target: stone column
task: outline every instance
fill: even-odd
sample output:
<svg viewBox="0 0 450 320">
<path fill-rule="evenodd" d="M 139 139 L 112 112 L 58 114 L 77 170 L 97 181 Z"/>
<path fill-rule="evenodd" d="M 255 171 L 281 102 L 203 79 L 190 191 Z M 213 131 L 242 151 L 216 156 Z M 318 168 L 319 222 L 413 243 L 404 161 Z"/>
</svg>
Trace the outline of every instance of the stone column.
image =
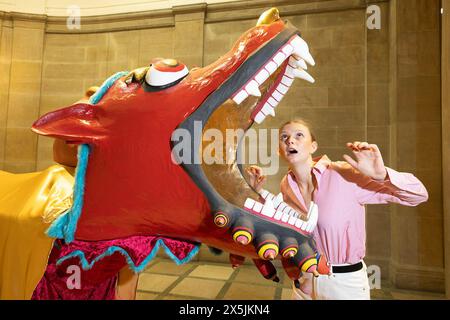
<svg viewBox="0 0 450 320">
<path fill-rule="evenodd" d="M 450 0 L 442 0 L 442 4 L 444 11 L 442 19 L 442 42 L 441 46 L 442 50 L 442 125 L 442 140 L 443 162 L 443 192 L 444 226 L 444 243 L 445 265 L 445 279 L 446 297 L 450 300 L 450 166 L 447 164 L 450 164 L 450 94 L 448 89 L 450 86 Z"/>
<path fill-rule="evenodd" d="M 391 0 L 391 100 L 392 164 L 399 171 L 412 173 L 424 183 L 429 193 L 429 201 L 416 207 L 393 206 L 391 220 L 391 279 L 398 288 L 444 292 L 444 266 L 442 198 L 442 153 L 441 144 L 440 59 L 439 0 L 413 0 L 409 1 Z"/>
<path fill-rule="evenodd" d="M 11 56 L 12 30 L 12 23 L 9 16 L 4 13 L 0 13 L 0 170 L 2 170 L 4 165 L 5 145 L 6 133 L 7 117 L 9 94 L 9 82 L 10 78 Z"/>
<path fill-rule="evenodd" d="M 45 26 L 46 17 L 35 15 L 31 16 L 24 14 L 12 13 L 12 40 L 11 59 L 6 127 L 5 149 L 4 160 L 4 170 L 12 172 L 28 172 L 36 170 L 36 157 L 37 135 L 30 131 L 31 124 L 38 118 L 41 86 L 41 79 Z"/>
</svg>

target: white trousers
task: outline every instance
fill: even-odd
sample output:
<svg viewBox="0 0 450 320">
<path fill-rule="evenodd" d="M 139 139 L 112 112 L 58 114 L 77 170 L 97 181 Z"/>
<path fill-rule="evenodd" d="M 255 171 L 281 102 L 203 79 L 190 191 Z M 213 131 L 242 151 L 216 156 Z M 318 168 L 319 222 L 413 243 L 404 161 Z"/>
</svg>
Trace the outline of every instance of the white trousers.
<svg viewBox="0 0 450 320">
<path fill-rule="evenodd" d="M 295 300 L 370 300 L 370 287 L 367 272 L 367 267 L 363 261 L 363 268 L 358 271 L 346 273 L 337 273 L 329 275 L 320 275 L 318 278 L 309 273 L 304 273 L 300 280 L 300 290 L 293 285 L 293 292 L 292 299 Z"/>
</svg>

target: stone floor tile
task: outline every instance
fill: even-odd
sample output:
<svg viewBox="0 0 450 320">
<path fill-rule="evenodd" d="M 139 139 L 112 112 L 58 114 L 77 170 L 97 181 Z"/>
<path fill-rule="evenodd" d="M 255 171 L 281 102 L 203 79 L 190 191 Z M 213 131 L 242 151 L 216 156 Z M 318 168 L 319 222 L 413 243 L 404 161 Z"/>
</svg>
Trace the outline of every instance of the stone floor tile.
<svg viewBox="0 0 450 320">
<path fill-rule="evenodd" d="M 275 294 L 275 287 L 271 287 L 239 283 L 233 283 L 225 294 L 223 299 L 226 300 L 274 300 Z"/>
<path fill-rule="evenodd" d="M 201 279 L 197 278 L 193 278 L 187 277 L 180 282 L 177 286 L 170 291 L 170 294 L 174 294 L 193 297 L 198 297 L 208 299 L 215 299 L 225 283 L 224 281 L 212 280 Z"/>
<path fill-rule="evenodd" d="M 189 277 L 195 277 L 215 279 L 222 280 L 228 280 L 234 271 L 231 267 L 222 266 L 205 264 L 206 265 L 200 265 L 193 270 L 189 275 Z"/>
<path fill-rule="evenodd" d="M 172 284 L 179 278 L 176 276 L 163 275 L 157 274 L 141 273 L 139 277 L 138 284 L 138 290 L 144 291 L 157 292 L 162 292 L 168 288 Z"/>
</svg>

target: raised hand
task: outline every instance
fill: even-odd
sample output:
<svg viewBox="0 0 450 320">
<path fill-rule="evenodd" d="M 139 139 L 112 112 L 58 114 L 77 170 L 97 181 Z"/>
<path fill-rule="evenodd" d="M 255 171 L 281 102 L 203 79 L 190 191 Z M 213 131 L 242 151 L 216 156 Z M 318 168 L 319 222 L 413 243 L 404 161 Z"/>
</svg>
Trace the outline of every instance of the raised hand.
<svg viewBox="0 0 450 320">
<path fill-rule="evenodd" d="M 363 174 L 370 177 L 375 180 L 379 180 L 381 181 L 386 179 L 387 173 L 381 153 L 377 145 L 364 142 L 359 142 L 358 141 L 351 143 L 347 143 L 347 147 L 352 151 L 356 159 L 356 161 L 351 157 L 347 155 L 343 155 L 344 159 L 354 168 Z"/>
<path fill-rule="evenodd" d="M 266 180 L 266 177 L 263 173 L 261 168 L 253 165 L 245 169 L 249 178 L 249 185 L 253 187 L 257 192 L 260 192 Z"/>
</svg>

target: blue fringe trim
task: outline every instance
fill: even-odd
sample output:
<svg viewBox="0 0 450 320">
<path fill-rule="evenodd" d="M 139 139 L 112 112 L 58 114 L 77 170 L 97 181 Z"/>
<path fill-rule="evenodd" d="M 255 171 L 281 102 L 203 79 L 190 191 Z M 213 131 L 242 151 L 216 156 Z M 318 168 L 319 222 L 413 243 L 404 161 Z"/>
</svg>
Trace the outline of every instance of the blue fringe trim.
<svg viewBox="0 0 450 320">
<path fill-rule="evenodd" d="M 116 246 L 112 246 L 108 248 L 105 252 L 98 256 L 90 263 L 87 260 L 83 251 L 77 250 L 66 256 L 61 258 L 57 262 L 58 266 L 66 260 L 77 256 L 80 260 L 82 269 L 87 270 L 91 269 L 97 262 L 106 257 L 118 252 L 124 256 L 129 266 L 135 273 L 139 273 L 143 271 L 151 260 L 154 258 L 158 251 L 160 246 L 162 246 L 169 257 L 178 265 L 180 265 L 188 262 L 199 252 L 200 244 L 195 246 L 191 251 L 185 258 L 181 260 L 176 257 L 165 244 L 162 239 L 158 239 L 153 249 L 140 265 L 136 265 L 131 258 L 126 250 L 120 247 Z"/>
<path fill-rule="evenodd" d="M 87 144 L 79 145 L 78 152 L 78 164 L 76 170 L 74 188 L 74 204 L 68 211 L 57 218 L 46 231 L 46 234 L 51 237 L 64 239 L 66 243 L 73 242 L 78 220 L 81 215 L 83 206 L 85 181 L 85 176 L 87 168 L 90 149 Z M 106 79 L 98 91 L 90 97 L 90 103 L 95 105 L 101 100 L 110 87 L 114 84 L 116 80 L 129 73 L 125 71 L 123 71 L 115 74 Z"/>
</svg>

